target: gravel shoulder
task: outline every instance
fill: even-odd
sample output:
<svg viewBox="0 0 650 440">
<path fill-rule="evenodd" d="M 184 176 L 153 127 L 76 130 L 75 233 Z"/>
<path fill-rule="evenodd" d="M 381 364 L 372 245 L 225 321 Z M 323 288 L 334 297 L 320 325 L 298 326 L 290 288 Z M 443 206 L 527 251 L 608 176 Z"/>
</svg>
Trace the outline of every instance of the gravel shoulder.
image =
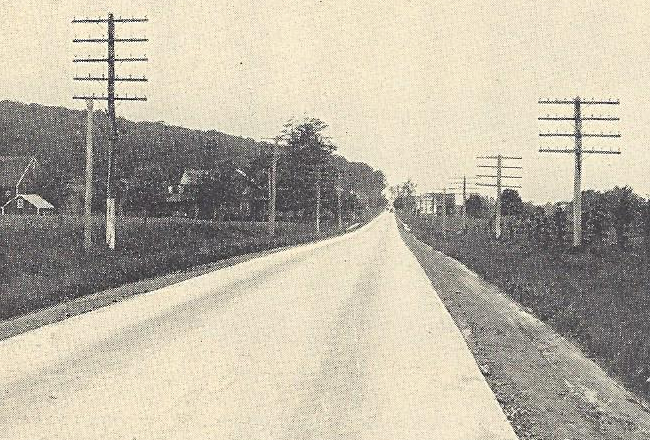
<svg viewBox="0 0 650 440">
<path fill-rule="evenodd" d="M 424 269 L 432 284 L 461 331 L 484 375 L 520 439 L 600 440 L 619 439 L 650 439 L 650 407 L 647 402 L 627 390 L 582 353 L 576 346 L 556 333 L 546 324 L 537 319 L 492 285 L 479 277 L 457 261 L 435 250 L 418 240 L 400 225 L 402 237 Z"/>
</svg>

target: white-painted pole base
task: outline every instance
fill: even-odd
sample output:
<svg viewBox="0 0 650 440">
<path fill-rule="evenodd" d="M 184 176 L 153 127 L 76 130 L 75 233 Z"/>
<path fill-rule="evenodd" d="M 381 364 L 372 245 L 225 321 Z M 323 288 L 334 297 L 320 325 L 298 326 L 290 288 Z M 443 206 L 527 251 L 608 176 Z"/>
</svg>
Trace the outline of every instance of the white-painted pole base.
<svg viewBox="0 0 650 440">
<path fill-rule="evenodd" d="M 106 243 L 109 248 L 113 250 L 116 248 L 116 205 L 115 198 L 107 198 L 106 203 Z"/>
</svg>

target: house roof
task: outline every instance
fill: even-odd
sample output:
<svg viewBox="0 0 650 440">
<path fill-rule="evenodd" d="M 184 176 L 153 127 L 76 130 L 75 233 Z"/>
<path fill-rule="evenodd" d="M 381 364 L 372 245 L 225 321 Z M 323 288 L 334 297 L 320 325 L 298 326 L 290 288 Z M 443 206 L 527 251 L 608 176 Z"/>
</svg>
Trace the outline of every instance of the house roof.
<svg viewBox="0 0 650 440">
<path fill-rule="evenodd" d="M 6 206 L 16 199 L 21 198 L 23 199 L 38 209 L 54 209 L 53 205 L 39 195 L 35 194 L 20 194 L 6 202 L 4 206 Z"/>
<path fill-rule="evenodd" d="M 0 156 L 0 188 L 16 187 L 16 185 L 23 175 L 28 167 L 33 157 L 29 156 Z"/>
<path fill-rule="evenodd" d="M 180 185 L 199 185 L 202 179 L 209 175 L 209 170 L 193 169 L 186 169 L 183 174 L 180 181 Z"/>
</svg>

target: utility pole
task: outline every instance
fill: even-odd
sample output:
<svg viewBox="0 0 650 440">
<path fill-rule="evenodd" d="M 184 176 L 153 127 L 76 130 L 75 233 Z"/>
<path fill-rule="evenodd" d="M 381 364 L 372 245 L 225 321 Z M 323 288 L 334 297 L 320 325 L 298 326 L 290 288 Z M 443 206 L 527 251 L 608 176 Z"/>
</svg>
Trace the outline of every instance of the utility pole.
<svg viewBox="0 0 650 440">
<path fill-rule="evenodd" d="M 147 42 L 148 38 L 116 38 L 115 24 L 132 23 L 141 23 L 148 22 L 148 18 L 115 18 L 113 14 L 109 13 L 107 18 L 102 17 L 95 19 L 88 18 L 82 19 L 73 19 L 72 23 L 101 24 L 107 24 L 107 38 L 74 38 L 73 43 L 107 43 L 107 57 L 74 58 L 73 63 L 107 63 L 107 75 L 97 76 L 77 77 L 73 80 L 82 81 L 98 81 L 107 82 L 107 96 L 74 96 L 73 99 L 92 100 L 106 100 L 109 121 L 108 140 L 108 158 L 106 191 L 107 195 L 106 206 L 106 243 L 111 250 L 116 248 L 116 206 L 114 185 L 112 185 L 114 171 L 115 153 L 118 132 L 115 108 L 115 101 L 147 101 L 146 97 L 117 96 L 115 92 L 115 83 L 120 81 L 129 82 L 146 82 L 147 78 L 121 77 L 115 75 L 115 62 L 145 62 L 149 60 L 145 57 L 116 57 L 115 50 L 115 43 L 136 43 Z"/>
<path fill-rule="evenodd" d="M 442 197 L 442 222 L 441 220 L 442 225 L 443 226 L 441 226 L 443 239 L 446 239 L 447 235 L 446 233 L 447 229 L 447 207 L 446 200 L 447 188 L 443 186 Z"/>
<path fill-rule="evenodd" d="M 91 98 L 86 100 L 87 108 L 87 122 L 86 145 L 86 176 L 85 185 L 84 216 L 84 248 L 88 251 L 92 246 L 92 209 L 93 187 L 93 106 L 94 102 Z"/>
<path fill-rule="evenodd" d="M 321 181 L 320 183 L 321 175 L 321 170 L 319 165 L 316 175 L 316 205 L 315 222 L 316 232 L 319 233 L 320 231 L 320 223 L 321 201 Z"/>
<path fill-rule="evenodd" d="M 273 237 L 275 234 L 276 212 L 277 183 L 277 171 L 278 153 L 279 155 L 278 146 L 278 139 L 276 138 L 273 145 L 273 149 L 271 169 L 271 191 L 269 205 L 269 234 Z"/>
<path fill-rule="evenodd" d="M 337 173 L 337 183 L 336 187 L 337 199 L 337 214 L 338 226 L 339 230 L 343 230 L 342 211 L 342 193 L 343 189 L 341 185 L 341 175 L 339 170 Z"/>
<path fill-rule="evenodd" d="M 574 186 L 573 209 L 573 247 L 579 247 L 582 243 L 582 169 L 583 154 L 620 154 L 620 150 L 607 150 L 583 149 L 582 139 L 586 137 L 609 138 L 621 138 L 620 133 L 584 133 L 582 129 L 583 121 L 619 121 L 619 117 L 609 116 L 582 116 L 582 105 L 620 105 L 619 100 L 582 100 L 579 96 L 571 100 L 546 99 L 537 101 L 541 104 L 564 105 L 572 105 L 574 112 L 573 116 L 552 116 L 538 117 L 539 121 L 561 121 L 574 122 L 574 133 L 540 133 L 540 137 L 573 137 L 575 144 L 574 148 L 540 148 L 539 152 L 574 154 Z"/>
<path fill-rule="evenodd" d="M 467 198 L 467 191 L 477 189 L 473 187 L 468 188 L 467 176 L 463 175 L 462 180 L 458 179 L 452 180 L 452 184 L 457 186 L 452 186 L 450 189 L 455 192 L 457 191 L 461 192 L 462 196 L 461 217 L 463 235 L 467 232 L 467 212 L 466 208 Z"/>
<path fill-rule="evenodd" d="M 521 176 L 507 175 L 503 175 L 502 170 L 505 169 L 522 169 L 522 166 L 507 166 L 503 164 L 503 160 L 522 160 L 522 157 L 509 156 L 505 156 L 501 154 L 497 154 L 496 156 L 480 156 L 476 159 L 485 160 L 496 160 L 496 165 L 487 165 L 481 164 L 477 166 L 480 168 L 489 168 L 496 169 L 496 175 L 477 175 L 478 178 L 482 178 L 497 179 L 491 183 L 477 182 L 475 185 L 487 187 L 495 187 L 497 191 L 496 198 L 494 233 L 497 240 L 501 237 L 501 204 L 502 188 L 508 188 L 517 189 L 522 187 L 520 185 L 504 184 L 502 179 L 521 179 Z"/>
</svg>

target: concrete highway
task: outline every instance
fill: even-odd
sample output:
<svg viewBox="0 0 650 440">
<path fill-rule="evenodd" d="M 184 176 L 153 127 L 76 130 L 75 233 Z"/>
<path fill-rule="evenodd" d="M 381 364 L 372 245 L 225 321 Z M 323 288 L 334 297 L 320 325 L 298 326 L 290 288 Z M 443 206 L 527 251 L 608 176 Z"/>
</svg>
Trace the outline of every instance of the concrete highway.
<svg viewBox="0 0 650 440">
<path fill-rule="evenodd" d="M 318 243 L 282 251 L 192 279 L 2 341 L 0 345 L 0 439 L 129 439 L 383 439 L 398 440 L 449 439 L 476 440 L 517 439 L 460 334 L 418 263 L 401 240 L 393 214 L 386 213 L 371 224 L 355 232 Z"/>
</svg>

